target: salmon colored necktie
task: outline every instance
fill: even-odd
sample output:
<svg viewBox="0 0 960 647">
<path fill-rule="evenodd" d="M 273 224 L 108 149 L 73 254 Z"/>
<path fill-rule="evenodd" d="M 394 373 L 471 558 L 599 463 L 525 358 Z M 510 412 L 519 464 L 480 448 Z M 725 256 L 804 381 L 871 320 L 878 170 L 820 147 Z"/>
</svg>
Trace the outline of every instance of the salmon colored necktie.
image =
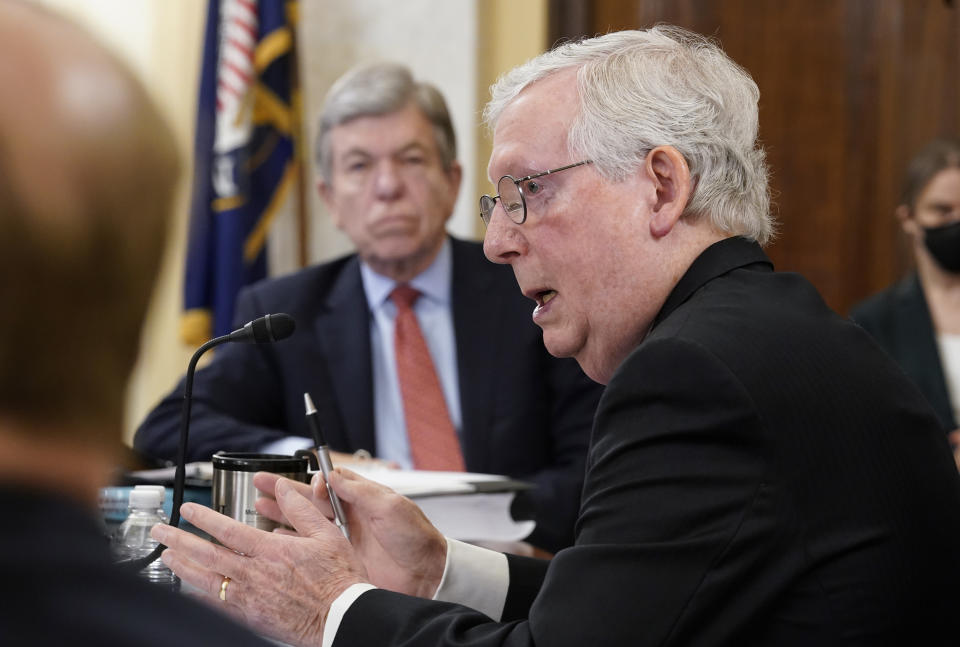
<svg viewBox="0 0 960 647">
<path fill-rule="evenodd" d="M 395 324 L 395 349 L 397 369 L 409 442 L 415 469 L 423 470 L 465 471 L 464 462 L 459 442 L 448 411 L 439 379 L 412 306 L 421 294 L 409 285 L 398 285 L 390 295 L 397 308 Z"/>
</svg>

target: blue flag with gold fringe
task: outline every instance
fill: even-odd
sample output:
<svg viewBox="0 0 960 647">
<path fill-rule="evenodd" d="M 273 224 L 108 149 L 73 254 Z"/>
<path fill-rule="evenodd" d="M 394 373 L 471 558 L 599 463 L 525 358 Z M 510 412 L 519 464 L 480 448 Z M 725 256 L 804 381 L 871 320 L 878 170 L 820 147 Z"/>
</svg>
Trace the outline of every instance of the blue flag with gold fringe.
<svg viewBox="0 0 960 647">
<path fill-rule="evenodd" d="M 196 125 L 195 167 L 184 285 L 184 311 L 181 323 L 181 339 L 194 346 L 231 330 L 235 299 L 241 287 L 267 276 L 266 240 L 269 227 L 298 182 L 297 138 L 299 131 L 299 105 L 295 43 L 297 8 L 296 0 L 209 0 Z"/>
</svg>

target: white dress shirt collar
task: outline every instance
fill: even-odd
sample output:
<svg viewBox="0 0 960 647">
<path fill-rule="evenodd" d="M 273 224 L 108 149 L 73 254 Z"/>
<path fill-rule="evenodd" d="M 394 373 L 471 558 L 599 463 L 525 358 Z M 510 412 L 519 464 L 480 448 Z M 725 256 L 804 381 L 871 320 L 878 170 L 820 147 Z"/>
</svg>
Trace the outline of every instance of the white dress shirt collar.
<svg viewBox="0 0 960 647">
<path fill-rule="evenodd" d="M 449 306 L 452 275 L 452 249 L 450 239 L 446 237 L 436 258 L 424 271 L 412 279 L 409 283 L 423 295 L 437 303 L 445 306 Z M 360 268 L 365 293 L 369 309 L 373 311 L 380 307 L 388 298 L 390 294 L 396 286 L 397 282 L 376 272 L 361 260 Z"/>
</svg>

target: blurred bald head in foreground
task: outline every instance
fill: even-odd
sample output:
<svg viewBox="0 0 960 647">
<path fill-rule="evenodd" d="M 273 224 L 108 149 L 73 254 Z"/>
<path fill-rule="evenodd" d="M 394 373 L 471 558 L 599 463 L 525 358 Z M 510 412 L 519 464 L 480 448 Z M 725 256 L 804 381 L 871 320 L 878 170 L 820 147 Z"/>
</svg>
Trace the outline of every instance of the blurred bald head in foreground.
<svg viewBox="0 0 960 647">
<path fill-rule="evenodd" d="M 0 304 L 0 480 L 22 481 L 83 479 L 83 486 L 74 481 L 71 488 L 85 498 L 96 494 L 95 486 L 111 459 L 107 448 L 119 447 L 126 382 L 136 357 L 140 330 L 163 247 L 179 163 L 170 131 L 142 86 L 123 65 L 75 24 L 19 0 L 0 2 L 0 85 L 5 91 L 0 106 Z M 38 468 L 41 455 L 54 462 L 59 452 L 67 452 L 64 471 Z"/>
<path fill-rule="evenodd" d="M 263 647 L 266 643 L 221 615 L 138 576 L 132 569 L 113 564 L 102 525 L 95 517 L 98 488 L 106 482 L 120 438 L 125 385 L 135 359 L 141 327 L 162 251 L 179 163 L 171 134 L 148 95 L 130 72 L 81 29 L 64 19 L 17 0 L 0 0 L 0 154 L 0 505 L 5 521 L 0 543 L 0 645 L 61 645 L 65 637 L 83 644 L 136 645 L 196 644 L 237 647 Z"/>
</svg>

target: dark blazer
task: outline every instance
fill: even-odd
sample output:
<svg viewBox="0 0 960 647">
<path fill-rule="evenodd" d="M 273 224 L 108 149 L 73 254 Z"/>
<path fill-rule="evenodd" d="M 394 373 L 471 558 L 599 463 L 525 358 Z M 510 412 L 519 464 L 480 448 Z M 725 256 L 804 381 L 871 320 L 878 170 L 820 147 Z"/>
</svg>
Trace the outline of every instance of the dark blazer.
<svg viewBox="0 0 960 647">
<path fill-rule="evenodd" d="M 109 645 L 119 647 L 169 647 L 173 645 L 202 645 L 214 647 L 267 647 L 271 644 L 231 621 L 226 616 L 180 594 L 176 594 L 139 578 L 135 573 L 112 564 L 103 530 L 89 511 L 62 497 L 4 486 L 0 491 L 0 506 L 6 517 L 0 537 L 0 600 L 0 644 L 7 646 Z"/>
<path fill-rule="evenodd" d="M 958 427 L 949 398 L 932 320 L 918 276 L 914 272 L 886 290 L 857 304 L 851 309 L 850 316 L 874 337 L 879 344 L 901 367 L 920 389 L 938 416 L 944 429 L 950 432 Z"/>
<path fill-rule="evenodd" d="M 540 329 L 531 321 L 533 303 L 521 295 L 510 267 L 487 262 L 479 244 L 452 239 L 452 304 L 462 416 L 460 438 L 468 471 L 504 474 L 533 482 L 537 487 L 530 494 L 538 527 L 529 541 L 551 551 L 572 543 L 591 422 L 602 388 L 587 378 L 573 360 L 552 358 L 545 350 Z M 358 258 L 354 255 L 254 285 L 238 297 L 236 326 L 269 312 L 287 312 L 298 324 L 290 339 L 264 345 L 228 344 L 217 348 L 214 360 L 195 375 L 188 460 L 207 460 L 218 450 L 259 451 L 265 444 L 289 434 L 310 437 L 304 418 L 303 392 L 311 393 L 331 449 L 350 452 L 363 448 L 376 454 L 369 310 L 363 290 Z M 137 451 L 172 460 L 176 454 L 183 389 L 183 382 L 144 420 L 133 441 Z"/>
<path fill-rule="evenodd" d="M 718 646 L 955 645 L 954 619 L 960 599 L 960 478 L 936 418 L 914 386 L 860 327 L 830 311 L 812 286 L 799 275 L 775 272 L 757 244 L 733 237 L 710 247 L 695 261 L 667 299 L 649 335 L 620 366 L 606 388 L 596 415 L 575 546 L 559 552 L 549 564 L 510 556 L 510 585 L 503 623 L 464 608 L 376 590 L 362 594 L 343 617 L 334 646 L 368 645 Z"/>
</svg>

